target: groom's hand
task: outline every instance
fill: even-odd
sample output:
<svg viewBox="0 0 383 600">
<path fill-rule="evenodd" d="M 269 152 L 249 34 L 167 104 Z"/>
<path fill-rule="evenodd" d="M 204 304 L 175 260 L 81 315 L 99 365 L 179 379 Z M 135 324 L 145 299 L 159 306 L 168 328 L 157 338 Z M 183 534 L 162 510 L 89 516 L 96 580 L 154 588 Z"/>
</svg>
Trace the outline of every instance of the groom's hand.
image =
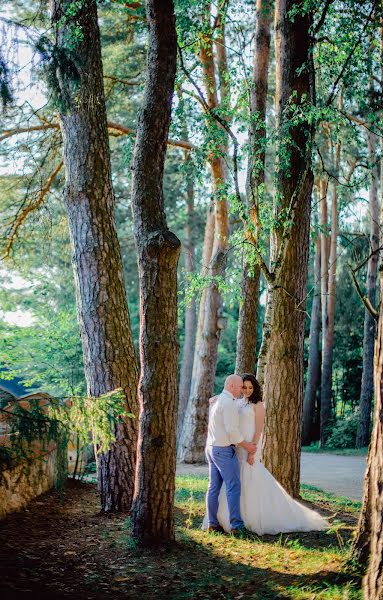
<svg viewBox="0 0 383 600">
<path fill-rule="evenodd" d="M 243 447 L 249 454 L 255 454 L 256 450 L 256 445 L 253 443 L 244 441 L 238 444 Z"/>
<path fill-rule="evenodd" d="M 253 453 L 249 453 L 247 459 L 247 463 L 251 465 L 255 464 L 254 463 L 254 459 L 255 455 Z"/>
</svg>

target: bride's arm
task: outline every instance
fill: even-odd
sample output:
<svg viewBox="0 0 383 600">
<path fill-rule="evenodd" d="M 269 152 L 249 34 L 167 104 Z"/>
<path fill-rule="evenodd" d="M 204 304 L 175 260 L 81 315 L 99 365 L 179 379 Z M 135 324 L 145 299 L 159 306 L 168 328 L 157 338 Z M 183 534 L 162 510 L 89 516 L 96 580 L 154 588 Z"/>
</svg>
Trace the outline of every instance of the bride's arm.
<svg viewBox="0 0 383 600">
<path fill-rule="evenodd" d="M 265 408 L 262 402 L 259 402 L 253 406 L 253 408 L 255 415 L 255 434 L 253 438 L 253 442 L 257 445 L 263 432 L 265 417 Z"/>
<path fill-rule="evenodd" d="M 264 406 L 262 402 L 258 402 L 257 404 L 253 405 L 254 416 L 255 420 L 255 432 L 252 442 L 257 446 L 263 431 L 264 426 L 265 414 L 265 410 Z M 250 465 L 254 465 L 254 454 L 249 454 L 247 460 Z"/>
</svg>

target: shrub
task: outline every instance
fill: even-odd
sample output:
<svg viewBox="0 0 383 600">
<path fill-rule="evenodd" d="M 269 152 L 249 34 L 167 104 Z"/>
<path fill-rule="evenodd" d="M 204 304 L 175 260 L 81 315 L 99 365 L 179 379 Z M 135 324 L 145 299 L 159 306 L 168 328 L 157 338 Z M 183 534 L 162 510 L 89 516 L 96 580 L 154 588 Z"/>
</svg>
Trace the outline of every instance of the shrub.
<svg viewBox="0 0 383 600">
<path fill-rule="evenodd" d="M 338 418 L 333 427 L 326 445 L 329 448 L 355 448 L 358 420 L 358 414 L 356 411 L 341 418 Z"/>
</svg>

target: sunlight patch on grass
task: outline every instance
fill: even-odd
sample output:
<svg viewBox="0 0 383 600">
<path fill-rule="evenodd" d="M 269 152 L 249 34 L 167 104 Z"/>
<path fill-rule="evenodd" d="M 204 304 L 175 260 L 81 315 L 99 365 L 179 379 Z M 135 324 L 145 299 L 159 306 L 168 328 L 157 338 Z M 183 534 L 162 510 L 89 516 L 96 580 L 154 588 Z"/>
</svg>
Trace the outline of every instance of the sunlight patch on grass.
<svg viewBox="0 0 383 600">
<path fill-rule="evenodd" d="M 310 485 L 302 484 L 301 487 L 301 495 L 304 500 L 317 504 L 325 503 L 327 504 L 331 504 L 333 508 L 341 510 L 345 512 L 349 512 L 356 515 L 361 509 L 361 503 L 350 499 L 346 497 L 338 496 L 330 492 L 326 492 Z"/>
<path fill-rule="evenodd" d="M 208 534 L 200 528 L 205 511 L 205 497 L 207 486 L 207 478 L 195 476 L 177 476 L 176 507 L 177 536 L 180 542 L 200 549 L 205 557 L 204 573 L 206 589 L 219 586 L 217 582 L 205 573 L 209 564 L 226 564 L 224 572 L 220 573 L 218 578 L 222 585 L 220 589 L 227 589 L 229 595 L 224 597 L 262 600 L 284 598 L 294 600 L 357 600 L 361 599 L 360 582 L 349 574 L 343 574 L 345 563 L 349 556 L 350 541 L 353 528 L 352 524 L 342 522 L 342 517 L 353 524 L 361 504 L 317 489 L 311 486 L 303 485 L 301 489 L 302 498 L 332 512 L 339 520 L 332 520 L 332 529 L 328 532 L 315 532 L 284 534 L 277 536 L 261 536 L 253 535 L 247 539 L 239 539 L 217 534 Z M 241 584 L 237 584 L 239 573 Z M 210 598 L 208 592 L 204 598 Z"/>
</svg>

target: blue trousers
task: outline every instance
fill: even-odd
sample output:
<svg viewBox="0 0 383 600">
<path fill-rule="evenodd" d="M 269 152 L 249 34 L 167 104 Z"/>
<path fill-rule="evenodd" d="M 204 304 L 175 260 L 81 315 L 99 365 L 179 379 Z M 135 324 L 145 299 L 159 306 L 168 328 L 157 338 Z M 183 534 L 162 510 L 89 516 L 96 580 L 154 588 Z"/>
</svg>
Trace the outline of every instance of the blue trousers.
<svg viewBox="0 0 383 600">
<path fill-rule="evenodd" d="M 209 468 L 209 484 L 206 499 L 207 507 L 208 523 L 211 527 L 219 525 L 217 517 L 219 495 L 223 482 L 225 483 L 227 500 L 231 526 L 233 528 L 243 527 L 243 522 L 240 515 L 240 472 L 239 463 L 235 452 L 235 448 L 231 446 L 224 447 L 208 446 L 206 451 Z"/>
</svg>

